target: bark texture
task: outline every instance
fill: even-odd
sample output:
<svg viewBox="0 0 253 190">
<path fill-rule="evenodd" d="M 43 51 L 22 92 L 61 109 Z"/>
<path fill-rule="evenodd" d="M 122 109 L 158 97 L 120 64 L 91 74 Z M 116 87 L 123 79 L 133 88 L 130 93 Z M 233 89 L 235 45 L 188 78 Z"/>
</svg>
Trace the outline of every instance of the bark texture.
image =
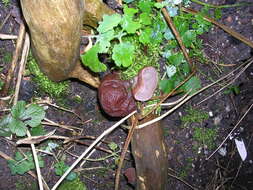
<svg viewBox="0 0 253 190">
<path fill-rule="evenodd" d="M 74 77 L 79 79 L 95 87 L 99 87 L 99 78 L 91 74 L 88 70 L 84 70 L 80 64 L 80 50 L 81 30 L 85 21 L 89 23 L 85 24 L 95 27 L 98 21 L 102 19 L 102 15 L 106 13 L 110 14 L 114 13 L 100 0 L 54 0 L 21 0 L 22 11 L 30 32 L 33 53 L 42 71 L 53 81 L 59 81 Z"/>
<path fill-rule="evenodd" d="M 132 148 L 132 152 L 134 157 L 136 169 L 136 190 L 167 190 L 167 186 L 168 176 L 167 171 L 168 163 L 166 147 L 162 128 L 159 121 L 155 123 L 142 129 L 136 129 L 132 138 L 131 144 Z M 145 121 L 142 122 L 146 122 L 153 119 L 155 116 L 153 115 L 143 120 Z"/>
</svg>

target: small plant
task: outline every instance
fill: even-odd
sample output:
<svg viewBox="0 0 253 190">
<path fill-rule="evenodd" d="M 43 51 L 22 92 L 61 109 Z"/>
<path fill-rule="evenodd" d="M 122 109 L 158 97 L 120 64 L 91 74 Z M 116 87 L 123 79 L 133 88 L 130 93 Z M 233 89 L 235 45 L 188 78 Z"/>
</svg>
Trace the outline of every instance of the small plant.
<svg viewBox="0 0 253 190">
<path fill-rule="evenodd" d="M 79 178 L 74 179 L 76 180 L 70 181 L 66 181 L 64 182 L 59 186 L 59 190 L 87 190 L 87 189 L 86 185 L 82 182 L 81 182 Z"/>
<path fill-rule="evenodd" d="M 7 7 L 10 5 L 10 0 L 2 0 L 2 2 L 6 8 Z"/>
<path fill-rule="evenodd" d="M 234 95 L 238 95 L 240 92 L 240 87 L 236 85 L 231 85 L 233 86 L 228 87 L 228 89 L 224 91 L 224 94 L 229 94 L 233 93 Z"/>
<path fill-rule="evenodd" d="M 55 174 L 59 176 L 61 176 L 68 170 L 69 166 L 64 163 L 64 161 L 59 161 L 61 162 L 57 162 L 54 166 L 55 170 Z M 70 172 L 66 178 L 68 180 L 73 180 L 77 178 L 77 174 L 74 172 Z"/>
<path fill-rule="evenodd" d="M 18 136 L 25 136 L 27 131 L 28 127 L 32 127 L 33 128 L 38 126 L 44 118 L 45 116 L 45 112 L 43 108 L 35 104 L 31 104 L 26 107 L 26 103 L 23 101 L 18 101 L 17 104 L 12 107 L 11 112 L 11 113 L 3 118 L 0 122 L 0 136 L 10 136 L 11 134 L 15 134 Z"/>
<path fill-rule="evenodd" d="M 184 116 L 183 116 L 180 118 L 183 124 L 183 126 L 187 126 L 191 123 L 200 123 L 208 119 L 209 117 L 208 113 L 195 109 L 194 109 L 191 107 L 190 107 L 186 109 L 187 114 Z"/>
<path fill-rule="evenodd" d="M 8 160 L 8 165 L 11 171 L 12 176 L 13 175 L 17 174 L 22 175 L 31 170 L 35 168 L 34 160 L 32 155 L 31 153 L 27 153 L 24 155 L 23 156 L 20 152 L 16 152 L 14 160 Z M 40 167 L 44 167 L 44 161 L 40 158 L 42 157 L 38 156 L 39 164 Z"/>
<path fill-rule="evenodd" d="M 198 143 L 202 145 L 206 145 L 209 149 L 213 149 L 215 147 L 215 143 L 214 142 L 217 136 L 217 129 L 203 128 L 198 127 L 194 128 L 194 130 L 193 139 L 197 141 Z"/>
</svg>

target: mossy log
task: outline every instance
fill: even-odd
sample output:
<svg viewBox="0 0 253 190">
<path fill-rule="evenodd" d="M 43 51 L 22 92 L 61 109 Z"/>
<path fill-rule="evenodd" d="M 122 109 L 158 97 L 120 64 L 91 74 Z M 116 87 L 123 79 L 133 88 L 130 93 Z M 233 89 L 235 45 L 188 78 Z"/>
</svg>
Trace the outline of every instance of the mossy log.
<svg viewBox="0 0 253 190">
<path fill-rule="evenodd" d="M 166 147 L 164 139 L 163 131 L 160 122 L 155 123 L 142 129 L 135 129 L 131 142 L 132 153 L 134 157 L 136 170 L 136 190 L 167 190 L 168 173 L 167 172 L 168 163 Z M 149 121 L 155 118 L 155 115 L 152 115 L 142 121 L 142 123 Z"/>
<path fill-rule="evenodd" d="M 33 53 L 42 71 L 53 81 L 59 81 L 71 78 L 77 78 L 89 84 L 94 87 L 98 87 L 99 83 L 99 79 L 88 71 L 84 69 L 80 62 L 80 49 L 81 31 L 83 24 L 90 25 L 94 28 L 98 21 L 102 19 L 102 14 L 110 14 L 114 12 L 101 1 L 95 0 L 39 0 L 21 0 L 22 11 L 30 32 Z M 84 23 L 85 20 L 88 23 Z"/>
</svg>

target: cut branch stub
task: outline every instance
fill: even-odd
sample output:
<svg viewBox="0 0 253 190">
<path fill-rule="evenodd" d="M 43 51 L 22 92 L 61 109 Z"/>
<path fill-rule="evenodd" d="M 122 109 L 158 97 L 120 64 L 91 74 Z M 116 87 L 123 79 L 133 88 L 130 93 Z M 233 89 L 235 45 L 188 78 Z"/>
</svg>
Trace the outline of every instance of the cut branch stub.
<svg viewBox="0 0 253 190">
<path fill-rule="evenodd" d="M 159 121 L 155 123 L 142 129 L 136 129 L 133 135 L 131 143 L 132 153 L 134 157 L 136 169 L 136 190 L 167 190 L 168 172 L 167 170 L 168 164 L 166 147 L 165 143 L 162 128 Z M 144 119 L 142 123 L 149 121 L 154 119 L 155 115 L 152 115 Z"/>
</svg>

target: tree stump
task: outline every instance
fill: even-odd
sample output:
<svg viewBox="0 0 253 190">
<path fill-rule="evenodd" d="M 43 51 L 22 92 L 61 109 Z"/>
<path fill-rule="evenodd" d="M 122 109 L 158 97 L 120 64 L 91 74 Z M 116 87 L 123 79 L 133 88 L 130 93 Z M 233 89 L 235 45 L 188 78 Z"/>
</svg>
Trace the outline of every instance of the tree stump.
<svg viewBox="0 0 253 190">
<path fill-rule="evenodd" d="M 159 121 L 153 124 L 145 127 L 141 129 L 135 129 L 132 139 L 131 143 L 132 153 L 134 157 L 136 170 L 136 182 L 137 180 L 136 189 L 139 190 L 167 190 L 168 173 L 167 171 L 168 163 L 166 147 L 164 140 L 163 130 Z M 149 121 L 155 118 L 155 115 L 151 115 L 144 119 L 142 123 Z"/>
</svg>

